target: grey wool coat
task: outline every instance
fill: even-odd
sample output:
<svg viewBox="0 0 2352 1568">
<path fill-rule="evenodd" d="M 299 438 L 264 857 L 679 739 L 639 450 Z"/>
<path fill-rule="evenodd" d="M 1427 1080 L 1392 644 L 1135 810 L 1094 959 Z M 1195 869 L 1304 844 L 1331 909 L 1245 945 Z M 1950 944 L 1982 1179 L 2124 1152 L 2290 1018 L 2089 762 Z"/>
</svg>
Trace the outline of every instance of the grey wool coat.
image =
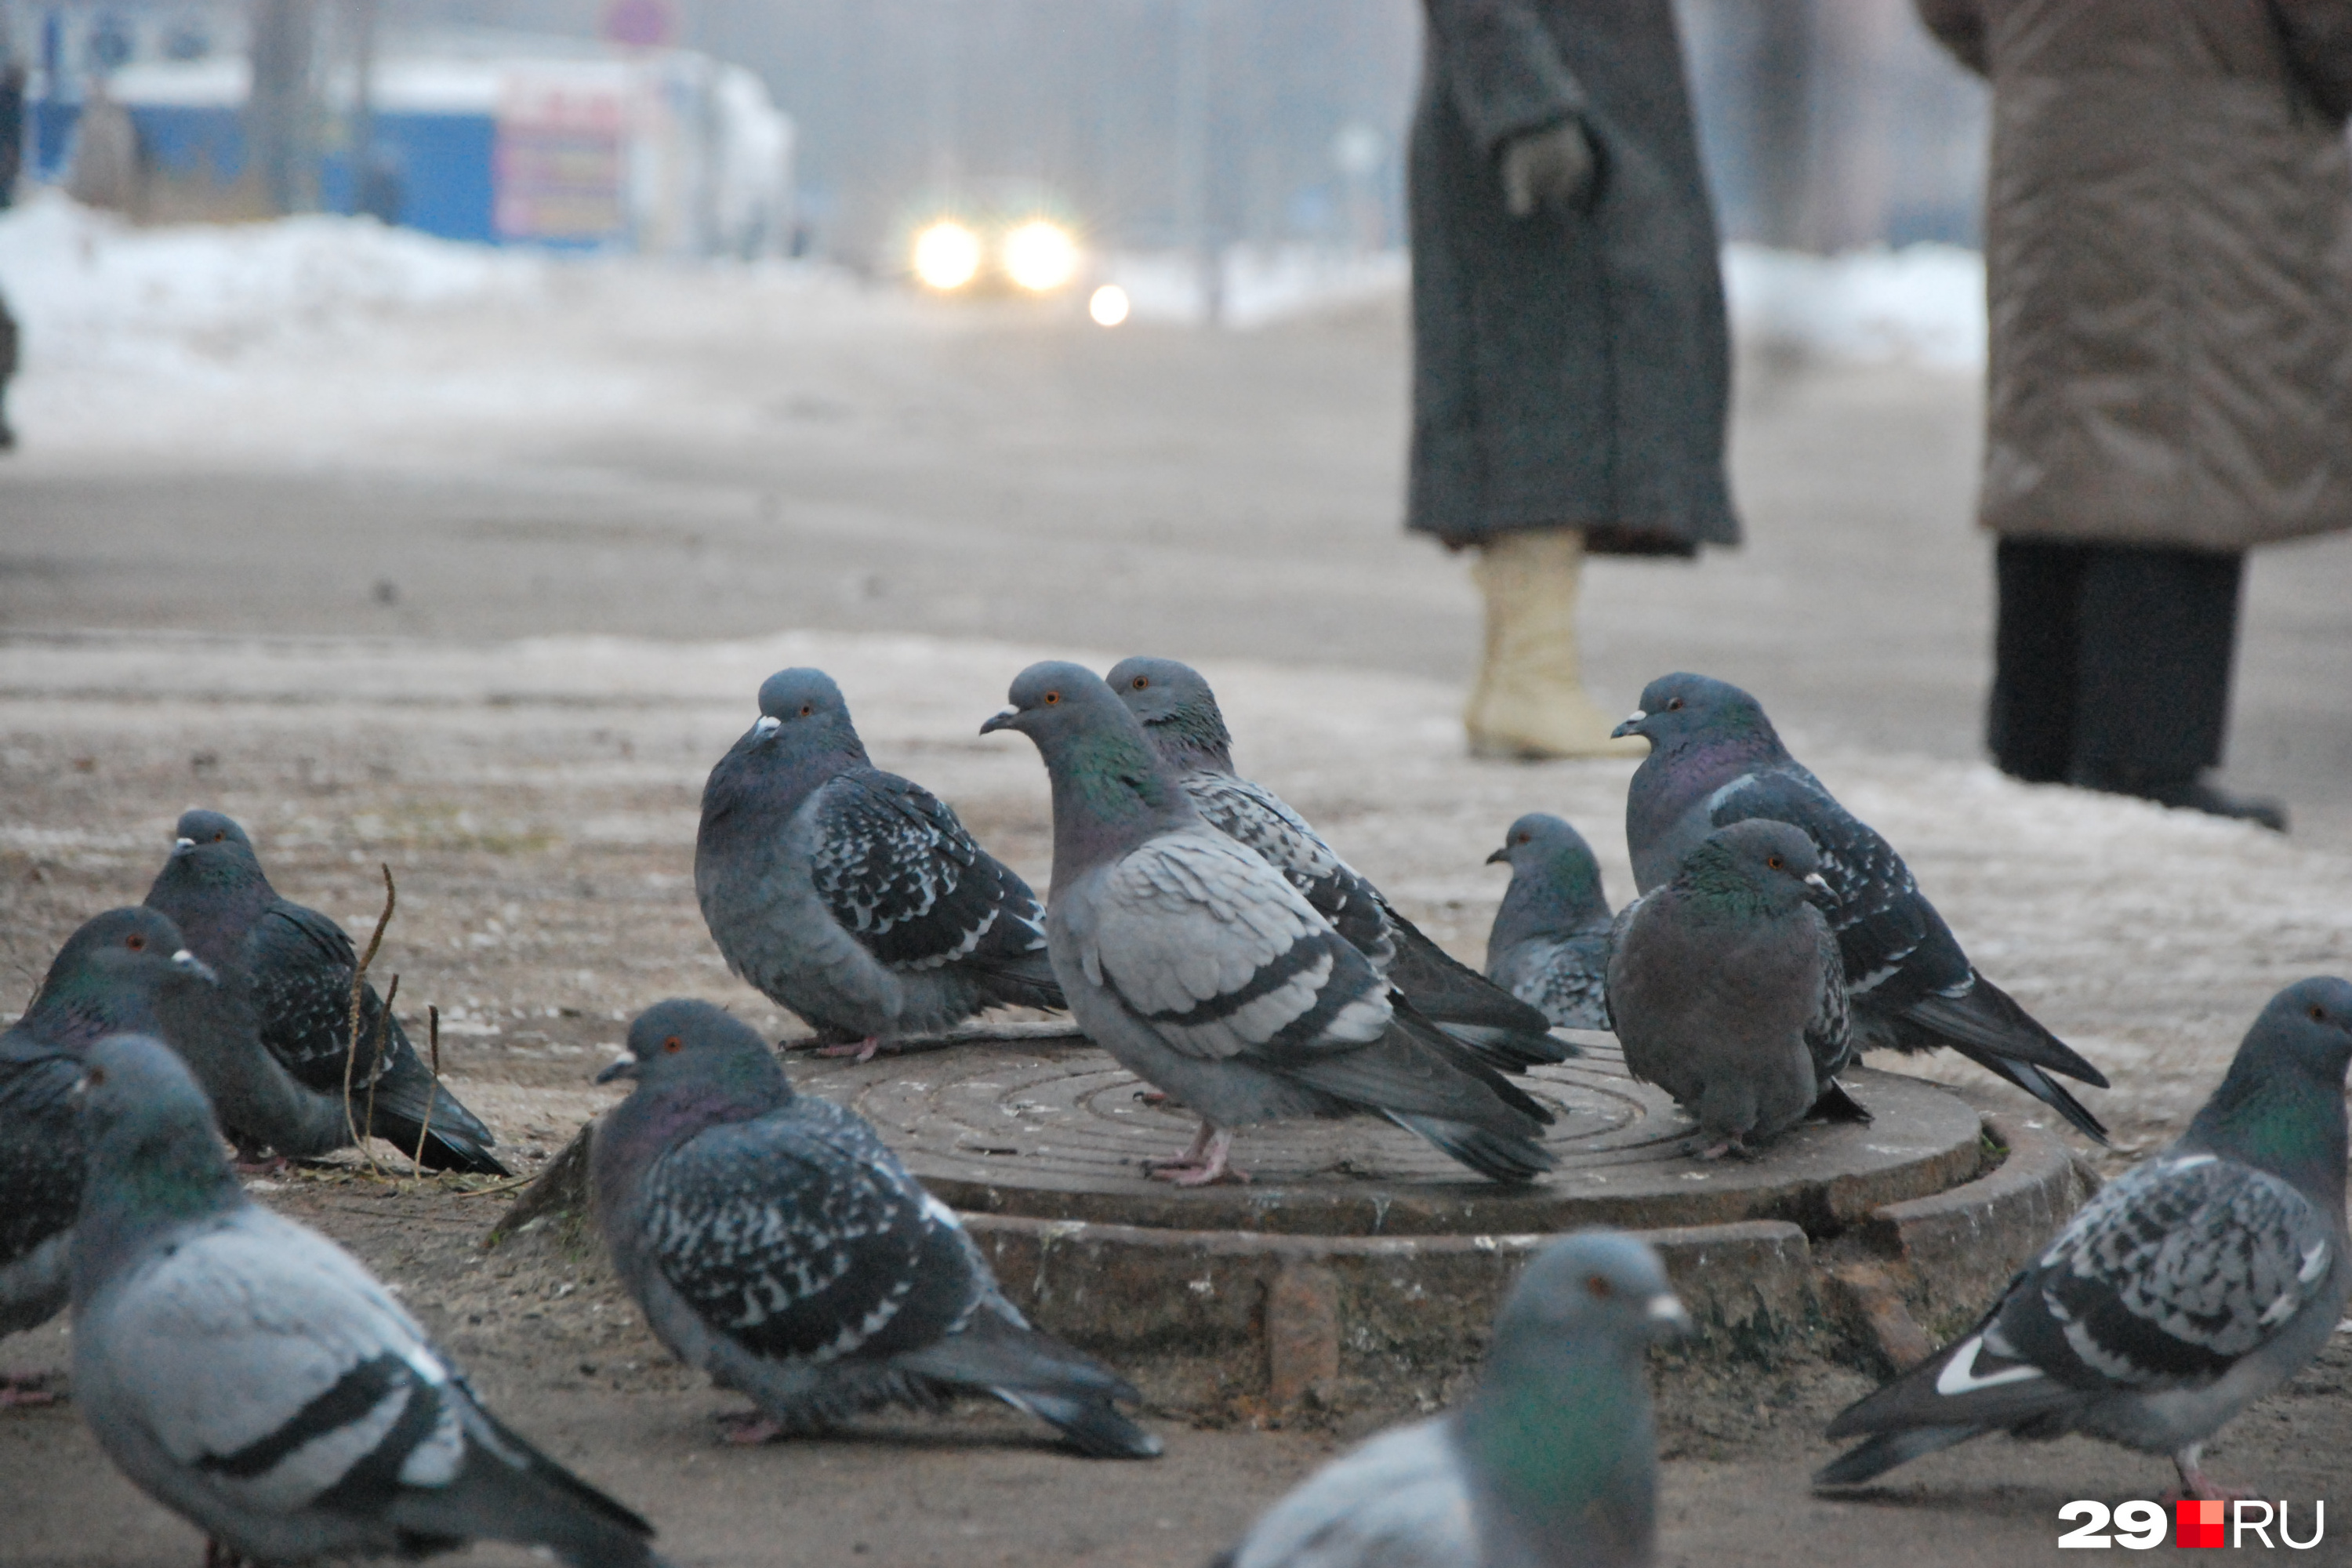
<svg viewBox="0 0 2352 1568">
<path fill-rule="evenodd" d="M 2252 545 L 2352 527 L 2352 174 L 2341 125 L 2352 100 L 2352 0 L 1915 0 L 1922 18 L 1949 50 L 1991 83 L 1993 132 L 1986 218 L 1990 345 L 1980 521 L 2002 535 L 2237 552 Z"/>
<path fill-rule="evenodd" d="M 1739 539 L 1724 468 L 1729 355 L 1714 219 L 1700 168 L 1672 0 L 1428 0 L 1424 69 L 1409 160 L 1414 341 L 1413 415 L 1408 526 L 1459 545 L 1519 528 L 1580 526 L 1593 551 L 1684 554 Z M 1581 210 L 1547 209 L 1519 219 L 1507 213 L 1498 167 L 1505 143 L 1578 115 L 1597 152 L 1596 179 Z"/>
</svg>

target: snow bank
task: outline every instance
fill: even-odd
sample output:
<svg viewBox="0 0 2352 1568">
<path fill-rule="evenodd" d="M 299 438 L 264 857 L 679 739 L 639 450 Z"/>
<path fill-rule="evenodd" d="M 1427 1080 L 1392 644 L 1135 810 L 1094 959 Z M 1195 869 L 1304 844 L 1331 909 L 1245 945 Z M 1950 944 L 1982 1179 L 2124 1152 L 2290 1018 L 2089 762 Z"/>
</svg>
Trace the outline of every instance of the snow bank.
<svg viewBox="0 0 2352 1568">
<path fill-rule="evenodd" d="M 1906 363 L 1943 369 L 1972 370 L 1984 364 L 1987 324 L 1983 260 L 1979 253 L 1947 245 L 1919 244 L 1895 250 L 1879 248 L 1826 257 L 1736 244 L 1726 247 L 1723 276 L 1734 331 L 1742 342 L 1791 349 L 1831 363 L 1867 364 Z"/>
<path fill-rule="evenodd" d="M 1224 326 L 1244 331 L 1400 295 L 1409 277 L 1409 261 L 1402 252 L 1348 253 L 1301 246 L 1275 247 L 1234 247 L 1221 256 L 1222 321 Z M 1199 325 L 1208 317 L 1203 268 L 1190 251 L 1113 252 L 1097 268 L 1097 281 L 1118 285 L 1129 294 L 1133 321 Z"/>
<path fill-rule="evenodd" d="M 141 229 L 46 190 L 0 218 L 0 284 L 24 327 L 27 372 L 100 368 L 205 374 L 249 350 L 367 334 L 395 311 L 498 297 L 521 303 L 541 294 L 548 263 L 542 258 L 447 242 L 360 218 L 317 216 L 248 225 L 201 225 Z"/>
</svg>

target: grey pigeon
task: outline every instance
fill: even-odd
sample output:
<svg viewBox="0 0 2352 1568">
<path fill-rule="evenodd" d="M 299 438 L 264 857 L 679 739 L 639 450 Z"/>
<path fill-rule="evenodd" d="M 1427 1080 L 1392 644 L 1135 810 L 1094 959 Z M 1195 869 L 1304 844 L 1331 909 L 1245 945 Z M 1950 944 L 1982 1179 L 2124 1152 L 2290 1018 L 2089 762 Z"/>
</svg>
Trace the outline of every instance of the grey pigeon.
<svg viewBox="0 0 2352 1568">
<path fill-rule="evenodd" d="M 1553 1026 L 1591 1030 L 1608 1029 L 1604 994 L 1612 918 L 1601 884 L 1600 868 L 1590 847 L 1571 825 L 1549 814 L 1528 813 L 1510 825 L 1504 845 L 1486 858 L 1511 867 L 1511 880 L 1498 909 L 1487 940 L 1487 977 L 1543 1013 Z"/>
<path fill-rule="evenodd" d="M 1829 913 L 1843 953 L 1858 1048 L 1914 1052 L 1948 1046 L 2046 1103 L 2084 1133 L 2104 1143 L 2106 1130 L 2051 1073 L 2105 1088 L 2107 1079 L 1972 966 L 1948 927 L 1920 890 L 1903 859 L 1878 834 L 1846 812 L 1813 775 L 1789 754 L 1756 699 L 1727 682 L 1678 673 L 1651 682 L 1639 709 L 1612 733 L 1644 736 L 1654 748 L 1632 780 L 1627 803 L 1627 835 L 1638 891 L 1644 893 L 1672 879 L 1683 858 L 1716 828 L 1748 818 L 1769 818 L 1800 826 L 1815 840 L 1835 903 Z"/>
<path fill-rule="evenodd" d="M 72 1090 L 81 1075 L 85 1052 L 100 1037 L 125 1031 L 158 1032 L 158 995 L 179 985 L 210 988 L 214 975 L 184 948 L 179 931 L 166 917 L 143 908 L 112 910 L 86 922 L 64 943 L 25 1015 L 0 1035 L 0 1336 L 37 1327 L 66 1307 L 69 1289 L 68 1248 L 81 1196 L 86 1159 Z M 0 1377 L 0 1405 L 47 1402 L 33 1384 Z"/>
<path fill-rule="evenodd" d="M 249 1201 L 226 1163 L 208 1103 L 183 1061 L 158 1041 L 131 1034 L 102 1039 L 89 1051 L 82 1118 L 90 1159 L 71 1262 L 75 1399 L 100 1447 L 137 1486 L 207 1532 L 219 1552 L 273 1565 L 378 1553 L 416 1558 L 482 1537 L 542 1546 L 578 1568 L 621 1568 L 655 1563 L 646 1521 L 553 1463 L 482 1409 L 459 1373 L 377 1279 L 334 1243 Z"/>
<path fill-rule="evenodd" d="M 1200 673 L 1176 660 L 1138 657 L 1120 661 L 1107 678 L 1206 823 L 1255 851 L 1289 879 L 1308 901 L 1420 1013 L 1507 1071 L 1565 1060 L 1576 1047 L 1548 1034 L 1552 1019 L 1451 957 L 1393 907 L 1380 890 L 1340 858 L 1304 819 L 1271 791 L 1237 774 L 1232 760 L 1230 735 L 1212 689 Z"/>
<path fill-rule="evenodd" d="M 1607 1005 L 1631 1074 L 1665 1089 L 1699 1121 L 1704 1158 L 1748 1150 L 1793 1125 L 1815 1109 L 1861 1115 L 1834 1080 L 1853 1054 L 1840 950 L 1820 907 L 1831 899 L 1811 839 L 1787 823 L 1749 820 L 1716 831 L 1685 858 L 1674 879 L 1629 906 L 1619 918 L 1607 972 Z"/>
<path fill-rule="evenodd" d="M 1202 1118 L 1192 1148 L 1155 1173 L 1187 1186 L 1229 1177 L 1232 1129 L 1286 1117 L 1386 1116 L 1483 1174 L 1502 1181 L 1528 1181 L 1554 1163 L 1538 1135 L 1553 1117 L 1461 1043 L 1392 998 L 1378 971 L 1260 854 L 1208 826 L 1131 714 L 1100 677 L 1073 663 L 1034 664 L 1012 683 L 1011 707 L 982 726 L 1024 731 L 1038 745 L 1051 781 L 1055 840 L 1047 924 L 1053 964 L 1081 1028 L 1128 1068 Z"/>
<path fill-rule="evenodd" d="M 1139 1395 L 1112 1371 L 1031 1327 L 1006 1299 L 954 1213 L 923 1189 L 861 1118 L 824 1100 L 795 1094 L 773 1052 L 752 1029 L 706 1002 L 673 999 L 648 1009 L 631 1025 L 628 1053 L 597 1079 L 632 1079 L 636 1087 L 597 1127 L 591 1153 L 594 1211 L 616 1273 L 675 1355 L 753 1399 L 760 1415 L 736 1423 L 735 1441 L 820 1429 L 852 1414 L 896 1403 L 931 1409 L 958 1389 L 987 1393 L 1049 1422 L 1088 1456 L 1152 1458 L 1161 1444 L 1114 1408 Z"/>
<path fill-rule="evenodd" d="M 1042 910 L 1027 884 L 976 845 L 950 807 L 916 784 L 872 766 L 837 686 L 822 670 L 793 668 L 773 674 L 760 689 L 761 717 L 711 771 L 704 793 L 696 856 L 696 889 L 708 928 L 732 971 L 835 1043 L 855 1043 L 863 1061 L 885 1040 L 940 1031 L 996 1004 L 1059 1009 L 1065 1004 L 1047 959 Z"/>
<path fill-rule="evenodd" d="M 144 900 L 176 921 L 193 951 L 221 976 L 219 1005 L 248 1018 L 259 1043 L 290 1082 L 279 1082 L 262 1064 L 236 1062 L 225 1047 L 219 1062 L 191 1061 L 232 1137 L 249 1149 L 268 1146 L 287 1156 L 310 1156 L 349 1143 L 352 1125 L 414 1155 L 430 1168 L 501 1175 L 510 1173 L 489 1151 L 495 1142 L 488 1128 L 437 1082 L 370 982 L 362 990 L 360 1051 L 351 1063 L 351 987 L 359 960 L 350 937 L 333 919 L 278 895 L 240 825 L 216 811 L 190 810 L 178 820 L 174 848 Z"/>
<path fill-rule="evenodd" d="M 1271 1509 L 1221 1563 L 1222 1568 L 1639 1568 L 1654 1560 L 1657 1436 L 1643 1358 L 1650 1343 L 1686 1331 L 1690 1321 L 1653 1249 L 1633 1237 L 1594 1229 L 1555 1241 L 1529 1264 L 1498 1313 L 1486 1365 L 1468 1399 L 1446 1415 L 1386 1433 L 1327 1466 Z"/>
<path fill-rule="evenodd" d="M 1830 1437 L 1868 1436 L 1815 1476 L 1819 1486 L 1857 1485 L 1913 1458 L 1996 1430 L 2033 1440 L 2078 1432 L 2172 1458 L 2189 1497 L 2216 1496 L 2200 1465 L 2204 1441 L 2251 1403 L 2281 1386 L 2313 1360 L 2335 1331 L 2352 1290 L 2352 1240 L 2346 1225 L 2347 1071 L 2352 1065 L 2352 983 L 2313 977 L 2281 991 L 2257 1017 L 2220 1086 L 2178 1142 L 2101 1190 L 2009 1287 L 1970 1333 L 1836 1417 Z"/>
</svg>

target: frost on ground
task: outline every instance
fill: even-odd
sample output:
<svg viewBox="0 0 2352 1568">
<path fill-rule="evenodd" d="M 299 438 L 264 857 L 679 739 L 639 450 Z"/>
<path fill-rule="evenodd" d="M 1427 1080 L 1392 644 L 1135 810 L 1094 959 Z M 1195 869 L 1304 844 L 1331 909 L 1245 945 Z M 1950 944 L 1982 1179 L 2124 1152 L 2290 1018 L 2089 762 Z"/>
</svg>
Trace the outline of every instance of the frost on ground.
<svg viewBox="0 0 2352 1568">
<path fill-rule="evenodd" d="M 786 664 L 820 664 L 840 680 L 876 761 L 940 792 L 990 847 L 1043 889 L 1050 868 L 1050 817 L 1043 770 L 1018 737 L 978 735 L 1017 669 L 1062 648 L 797 632 L 758 641 L 693 644 L 569 637 L 477 646 L 100 635 L 0 643 L 0 783 L 13 806 L 0 830 L 0 984 L 15 1003 L 80 919 L 144 895 L 179 811 L 202 802 L 246 820 L 283 891 L 364 931 L 383 902 L 377 863 L 392 864 L 401 898 L 383 963 L 403 974 L 402 1012 L 440 1005 L 452 1074 L 504 1137 L 551 1149 L 600 1099 L 585 1080 L 618 1044 L 625 1017 L 667 994 L 706 994 L 778 1033 L 791 1023 L 725 973 L 694 907 L 690 860 L 700 786 L 710 764 L 751 721 L 758 681 Z M 2016 784 L 1982 767 L 1812 748 L 1790 741 L 1847 804 L 1897 845 L 1983 971 L 2109 1072 L 2117 1088 L 2084 1096 L 2129 1151 L 2174 1132 L 2218 1078 L 2252 1016 L 2275 989 L 2307 973 L 2352 972 L 2352 861 L 2242 826 L 2105 797 Z M 1483 861 L 1515 816 L 1539 807 L 1569 816 L 1593 842 L 1615 900 L 1631 891 L 1621 827 L 1626 763 L 1495 764 L 1464 757 L 1451 688 L 1394 677 L 1232 662 L 1206 667 L 1226 709 L 1243 768 L 1278 789 L 1451 951 L 1475 963 L 1506 876 Z M 1931 1077 L 1981 1079 L 1968 1064 L 1942 1057 L 1909 1065 Z"/>
</svg>

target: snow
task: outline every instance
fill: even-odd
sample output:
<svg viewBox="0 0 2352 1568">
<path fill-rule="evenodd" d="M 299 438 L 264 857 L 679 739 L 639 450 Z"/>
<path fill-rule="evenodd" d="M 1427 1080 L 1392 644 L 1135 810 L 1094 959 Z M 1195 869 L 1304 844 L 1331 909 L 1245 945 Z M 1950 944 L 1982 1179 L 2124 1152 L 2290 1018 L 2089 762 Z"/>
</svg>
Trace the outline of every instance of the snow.
<svg viewBox="0 0 2352 1568">
<path fill-rule="evenodd" d="M 1734 244 L 1724 254 L 1724 279 L 1735 334 L 1744 341 L 1798 350 L 1824 362 L 1856 364 L 1906 363 L 1959 371 L 1979 369 L 1984 364 L 1987 330 L 1984 265 L 1979 253 L 1949 245 L 1918 244 L 1898 249 L 1876 248 L 1825 257 Z"/>
</svg>

